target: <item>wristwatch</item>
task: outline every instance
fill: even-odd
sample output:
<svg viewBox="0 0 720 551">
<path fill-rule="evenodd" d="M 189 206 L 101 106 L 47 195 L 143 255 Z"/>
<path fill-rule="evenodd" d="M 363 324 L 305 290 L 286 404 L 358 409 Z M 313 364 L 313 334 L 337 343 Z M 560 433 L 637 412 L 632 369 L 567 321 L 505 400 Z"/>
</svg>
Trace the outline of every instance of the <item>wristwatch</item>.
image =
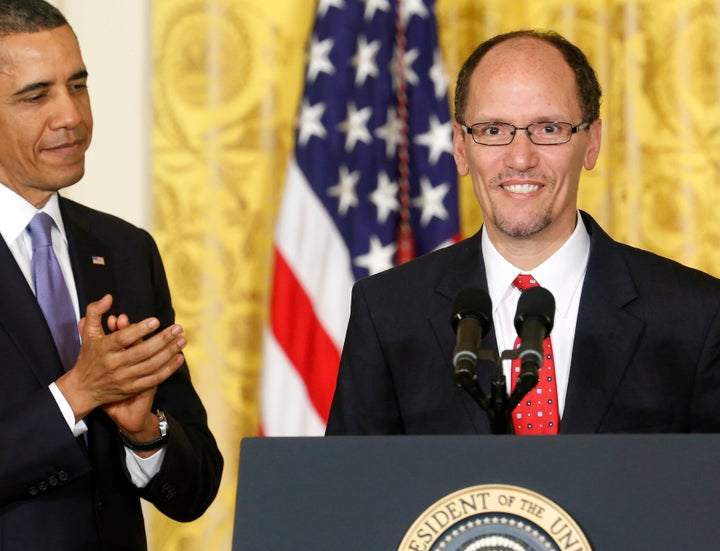
<svg viewBox="0 0 720 551">
<path fill-rule="evenodd" d="M 151 451 L 156 450 L 166 445 L 168 438 L 168 423 L 165 415 L 163 411 L 157 408 L 156 413 L 158 419 L 161 436 L 160 437 L 150 441 L 141 443 L 133 441 L 128 438 L 119 430 L 119 436 L 120 440 L 124 446 L 134 451 Z"/>
</svg>

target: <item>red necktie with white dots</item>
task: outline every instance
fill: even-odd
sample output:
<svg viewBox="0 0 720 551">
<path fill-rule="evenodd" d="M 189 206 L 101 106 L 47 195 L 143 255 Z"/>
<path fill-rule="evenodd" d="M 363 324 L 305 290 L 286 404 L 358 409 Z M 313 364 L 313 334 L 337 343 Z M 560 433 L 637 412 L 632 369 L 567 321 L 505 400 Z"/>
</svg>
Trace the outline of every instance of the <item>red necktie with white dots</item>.
<svg viewBox="0 0 720 551">
<path fill-rule="evenodd" d="M 539 371 L 538 384 L 527 393 L 512 412 L 512 422 L 516 435 L 554 435 L 558 433 L 560 420 L 559 416 L 554 359 L 550 337 L 549 336 L 543 341 L 544 357 L 543 365 Z M 538 282 L 529 274 L 519 274 L 513 282 L 514 286 L 523 291 L 531 287 L 539 286 Z M 511 393 L 514 389 L 517 377 L 520 372 L 520 359 L 512 361 L 511 372 Z M 521 341 L 517 336 L 514 348 L 519 348 Z"/>
</svg>

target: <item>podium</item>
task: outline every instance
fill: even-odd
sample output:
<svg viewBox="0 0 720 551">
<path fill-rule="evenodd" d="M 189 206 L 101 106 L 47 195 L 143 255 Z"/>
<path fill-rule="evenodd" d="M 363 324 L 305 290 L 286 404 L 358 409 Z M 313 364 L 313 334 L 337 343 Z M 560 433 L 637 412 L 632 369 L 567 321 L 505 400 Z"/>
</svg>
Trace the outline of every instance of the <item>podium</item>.
<svg viewBox="0 0 720 551">
<path fill-rule="evenodd" d="M 686 549 L 716 549 L 720 540 L 720 435 L 563 435 L 552 437 L 479 436 L 409 436 L 245 438 L 242 442 L 232 551 L 286 550 L 303 551 L 395 551 L 416 520 L 440 499 L 468 487 L 491 484 L 512 485 L 540 494 L 566 511 L 579 526 L 594 551 L 629 551 Z M 420 540 L 408 548 L 431 551 Z M 561 551 L 580 551 L 567 540 Z"/>
</svg>

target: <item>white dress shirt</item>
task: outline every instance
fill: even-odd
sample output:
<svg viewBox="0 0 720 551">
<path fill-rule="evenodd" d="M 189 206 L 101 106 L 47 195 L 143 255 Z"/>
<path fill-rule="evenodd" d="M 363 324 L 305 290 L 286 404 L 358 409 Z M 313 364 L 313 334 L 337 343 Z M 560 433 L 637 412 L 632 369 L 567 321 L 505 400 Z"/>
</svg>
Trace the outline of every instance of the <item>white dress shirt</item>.
<svg viewBox="0 0 720 551">
<path fill-rule="evenodd" d="M 551 334 L 555 365 L 559 412 L 561 416 L 564 409 L 580 298 L 590 250 L 590 238 L 578 212 L 575 231 L 556 253 L 532 270 L 522 270 L 513 265 L 500 254 L 490 241 L 486 231 L 482 231 L 481 244 L 488 284 L 488 289 L 493 307 L 493 323 L 500 352 L 512 349 L 517 335 L 514 324 L 517 305 L 521 292 L 511 283 L 519 273 L 532 274 L 539 284 L 551 292 L 555 299 L 556 307 L 553 327 Z M 509 389 L 511 361 L 503 361 L 503 369 Z"/>
<path fill-rule="evenodd" d="M 69 291 L 74 308 L 76 320 L 80 319 L 79 305 L 75 282 L 70 261 L 68 243 L 59 205 L 58 197 L 55 193 L 40 211 L 22 197 L 0 182 L 0 234 L 9 248 L 31 289 L 35 292 L 32 276 L 32 242 L 26 228 L 37 212 L 46 212 L 56 222 L 51 231 L 52 246 L 59 263 Z M 133 481 L 138 487 L 144 486 L 159 469 L 165 452 L 164 447 L 148 459 L 141 458 L 126 448 L 126 462 Z M 80 436 L 87 432 L 87 424 L 82 420 L 75 424 L 75 416 L 70 405 L 54 382 L 48 386 L 74 437 Z"/>
</svg>

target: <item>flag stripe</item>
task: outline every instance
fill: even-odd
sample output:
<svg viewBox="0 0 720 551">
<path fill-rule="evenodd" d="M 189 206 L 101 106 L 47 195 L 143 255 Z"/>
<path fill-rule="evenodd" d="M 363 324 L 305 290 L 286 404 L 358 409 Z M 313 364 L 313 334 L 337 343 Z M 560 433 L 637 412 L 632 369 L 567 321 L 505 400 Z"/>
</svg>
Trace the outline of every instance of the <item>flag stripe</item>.
<svg viewBox="0 0 720 551">
<path fill-rule="evenodd" d="M 355 280 L 392 267 L 396 263 L 398 228 L 402 219 L 407 223 L 405 235 L 413 235 L 416 254 L 424 254 L 454 240 L 459 232 L 456 171 L 452 156 L 452 134 L 446 80 L 439 51 L 433 0 L 389 0 L 375 3 L 362 0 L 320 0 L 309 48 L 305 87 L 298 115 L 295 149 L 289 164 L 275 235 L 275 263 L 270 318 L 266 334 L 261 387 L 262 430 L 266 436 L 322 434 L 331 400 L 350 309 L 351 288 Z M 403 169 L 399 160 L 400 137 L 405 140 L 402 149 Z M 398 196 L 401 178 L 405 195 Z"/>
<path fill-rule="evenodd" d="M 325 422 L 317 413 L 308 395 L 306 382 L 301 379 L 297 371 L 275 340 L 272 334 L 269 330 L 265 335 L 263 360 L 265 366 L 261 382 L 261 396 L 265 398 L 260 402 L 262 425 L 258 433 L 264 436 L 295 436 L 299 435 L 320 436 L 324 433 Z"/>
<path fill-rule="evenodd" d="M 271 307 L 272 329 L 276 339 L 306 385 L 310 399 L 319 416 L 326 422 L 337 374 L 337 366 L 339 362 L 339 352 L 325 332 L 316 315 L 312 304 L 295 277 L 292 271 L 281 255 L 275 253 L 275 279 Z M 301 339 L 295 337 L 298 328 L 302 328 L 303 334 Z"/>
<path fill-rule="evenodd" d="M 337 348 L 341 349 L 350 308 L 349 297 L 353 282 L 350 259 L 347 248 L 331 218 L 313 191 L 294 159 L 289 162 L 287 181 L 283 196 L 275 234 L 276 247 L 292 270 L 314 306 L 318 318 Z"/>
</svg>

